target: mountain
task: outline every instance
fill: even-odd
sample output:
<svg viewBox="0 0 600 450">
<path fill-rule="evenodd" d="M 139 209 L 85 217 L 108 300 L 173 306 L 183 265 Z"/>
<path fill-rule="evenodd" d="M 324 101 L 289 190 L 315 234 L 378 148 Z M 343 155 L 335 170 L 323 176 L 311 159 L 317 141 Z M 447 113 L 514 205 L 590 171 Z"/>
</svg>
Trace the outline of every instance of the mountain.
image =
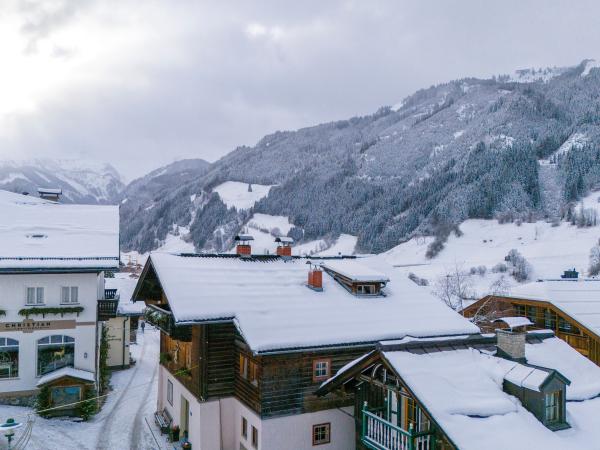
<svg viewBox="0 0 600 450">
<path fill-rule="evenodd" d="M 16 192 L 27 192 L 33 195 L 37 195 L 37 188 L 42 187 L 62 188 L 63 194 L 60 200 L 67 203 L 83 203 L 87 204 L 106 203 L 115 203 L 119 198 L 121 192 L 125 187 L 119 174 L 110 164 L 83 162 L 76 160 L 60 160 L 38 159 L 25 161 L 0 161 L 0 189 Z"/>
<path fill-rule="evenodd" d="M 201 159 L 185 159 L 155 170 L 146 175 L 131 182 L 120 194 L 121 234 L 125 233 L 128 237 L 124 240 L 127 250 L 139 250 L 143 252 L 156 248 L 160 245 L 160 241 L 152 239 L 156 236 L 162 236 L 163 242 L 168 232 L 172 230 L 172 223 L 178 223 L 182 225 L 190 221 L 190 217 L 186 217 L 186 208 L 181 206 L 191 202 L 189 198 L 181 199 L 178 193 L 182 188 L 185 192 L 188 186 L 195 184 L 209 169 L 211 164 Z M 173 199 L 171 203 L 172 208 L 163 207 L 166 198 Z M 150 245 L 143 245 L 144 236 L 151 236 Z M 131 229 L 135 230 L 135 235 L 130 235 Z"/>
</svg>

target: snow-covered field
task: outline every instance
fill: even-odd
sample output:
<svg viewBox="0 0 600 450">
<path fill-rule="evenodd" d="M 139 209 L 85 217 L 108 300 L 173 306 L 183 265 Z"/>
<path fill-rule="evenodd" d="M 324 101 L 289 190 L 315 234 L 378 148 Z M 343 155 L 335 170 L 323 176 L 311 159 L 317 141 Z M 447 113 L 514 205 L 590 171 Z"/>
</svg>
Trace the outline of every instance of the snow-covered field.
<svg viewBox="0 0 600 450">
<path fill-rule="evenodd" d="M 427 259 L 425 253 L 433 238 L 415 238 L 392 249 L 384 254 L 386 260 L 407 274 L 411 272 L 430 281 L 430 285 L 439 277 L 454 270 L 458 266 L 465 270 L 482 265 L 486 267 L 487 271 L 484 276 L 476 275 L 470 277 L 477 295 L 488 293 L 490 286 L 502 275 L 491 271 L 492 267 L 501 262 L 511 249 L 517 249 L 533 267 L 531 280 L 542 278 L 558 278 L 566 269 L 575 268 L 582 274 L 587 274 L 590 249 L 597 243 L 600 236 L 600 225 L 587 228 L 579 228 L 563 221 L 557 226 L 544 222 L 524 223 L 519 226 L 513 223 L 501 224 L 494 220 L 467 220 L 460 225 L 460 229 L 464 234 L 460 237 L 451 234 L 443 250 L 434 259 Z M 585 208 L 594 208 L 600 214 L 599 193 L 594 193 L 584 199 L 582 203 Z M 511 277 L 506 276 L 507 282 L 517 284 Z"/>
<path fill-rule="evenodd" d="M 76 423 L 70 420 L 46 419 L 33 415 L 34 419 L 31 438 L 27 450 L 79 450 L 83 449 L 96 450 L 107 450 L 134 449 L 145 450 L 167 448 L 158 436 L 153 417 L 153 413 L 156 408 L 158 355 L 159 351 L 159 332 L 146 326 L 145 334 L 138 334 L 138 345 L 131 345 L 131 352 L 137 363 L 130 369 L 113 373 L 111 380 L 113 390 L 108 396 L 101 412 L 88 422 Z M 5 420 L 12 416 L 17 422 L 25 422 L 32 411 L 28 408 L 0 405 L 0 419 Z M 147 424 L 146 419 L 152 427 L 161 447 L 157 446 Z M 0 448 L 5 448 L 6 442 L 3 435 L 0 439 Z M 19 438 L 23 428 L 16 431 L 15 439 Z"/>
<path fill-rule="evenodd" d="M 251 190 L 249 193 L 249 184 L 235 181 L 227 181 L 214 188 L 213 191 L 218 193 L 221 199 L 229 208 L 234 207 L 239 210 L 242 209 L 249 209 L 260 199 L 267 196 L 272 186 L 270 185 L 251 184 Z"/>
</svg>

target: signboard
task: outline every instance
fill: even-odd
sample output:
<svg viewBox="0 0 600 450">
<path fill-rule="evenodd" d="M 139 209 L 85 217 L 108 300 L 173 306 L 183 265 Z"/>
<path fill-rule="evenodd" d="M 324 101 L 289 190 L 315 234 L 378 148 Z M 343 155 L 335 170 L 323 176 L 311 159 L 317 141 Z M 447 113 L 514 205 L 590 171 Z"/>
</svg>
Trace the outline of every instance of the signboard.
<svg viewBox="0 0 600 450">
<path fill-rule="evenodd" d="M 35 321 L 32 319 L 26 319 L 21 322 L 0 322 L 0 332 L 5 331 L 20 331 L 25 333 L 29 333 L 40 330 L 74 329 L 76 326 L 76 320 L 47 320 Z"/>
</svg>

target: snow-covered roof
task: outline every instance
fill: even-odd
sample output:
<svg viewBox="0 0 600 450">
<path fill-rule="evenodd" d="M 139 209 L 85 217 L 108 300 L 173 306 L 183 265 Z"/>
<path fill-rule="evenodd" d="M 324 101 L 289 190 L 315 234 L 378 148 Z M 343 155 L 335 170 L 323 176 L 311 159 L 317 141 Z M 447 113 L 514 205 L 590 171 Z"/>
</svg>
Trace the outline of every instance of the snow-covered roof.
<svg viewBox="0 0 600 450">
<path fill-rule="evenodd" d="M 551 375 L 549 371 L 521 364 L 516 364 L 504 375 L 504 380 L 508 381 L 515 385 L 528 389 L 539 392 L 542 386 Z"/>
<path fill-rule="evenodd" d="M 33 197 L 0 190 L 0 270 L 88 268 L 110 269 L 119 268 L 119 211 L 117 206 L 78 205 L 57 203 Z"/>
<path fill-rule="evenodd" d="M 235 240 L 238 241 L 250 241 L 254 240 L 254 237 L 252 235 L 246 234 L 240 234 L 235 236 Z"/>
<path fill-rule="evenodd" d="M 294 239 L 290 237 L 286 236 L 280 236 L 275 239 L 275 242 L 278 242 L 292 244 L 294 243 Z"/>
<path fill-rule="evenodd" d="M 549 302 L 595 333 L 600 335 L 600 280 L 580 279 L 566 280 L 546 280 L 530 283 L 515 287 L 507 297 L 544 301 Z"/>
<path fill-rule="evenodd" d="M 63 368 L 56 370 L 45 375 L 39 378 L 36 386 L 42 386 L 56 380 L 67 376 L 80 379 L 91 382 L 95 382 L 95 376 L 93 372 L 77 369 L 70 367 L 63 367 Z"/>
<path fill-rule="evenodd" d="M 137 315 L 142 314 L 146 306 L 143 302 L 132 302 L 133 295 L 138 279 L 129 277 L 129 274 L 125 273 L 117 273 L 114 278 L 105 278 L 105 289 L 116 289 L 119 297 L 119 302 L 117 312 L 122 315 Z"/>
<path fill-rule="evenodd" d="M 384 356 L 451 439 L 461 450 L 542 448 L 546 450 L 590 448 L 590 443 L 600 440 L 600 429 L 593 425 L 600 411 L 600 368 L 558 338 L 550 338 L 534 344 L 526 343 L 526 356 L 529 363 L 536 364 L 543 362 L 547 367 L 557 370 L 572 382 L 567 388 L 567 419 L 571 428 L 564 431 L 551 431 L 521 405 L 517 399 L 503 391 L 503 379 L 516 370 L 520 371 L 526 366 L 481 352 L 473 348 L 417 354 L 406 351 L 383 352 Z M 532 380 L 532 386 L 538 383 L 538 374 L 534 371 Z"/>
<path fill-rule="evenodd" d="M 367 343 L 410 336 L 433 336 L 478 333 L 478 328 L 434 297 L 424 288 L 417 286 L 378 257 L 363 258 L 360 265 L 378 274 L 385 273 L 391 282 L 386 286 L 386 297 L 361 298 L 354 296 L 330 276 L 323 276 L 323 292 L 316 292 L 306 287 L 308 268 L 304 257 L 285 261 L 277 257 L 246 260 L 234 257 L 183 256 L 155 252 L 150 255 L 149 261 L 158 277 L 176 321 L 180 323 L 229 319 L 235 319 L 235 323 L 249 345 L 256 353 L 293 348 Z M 341 271 L 346 266 L 355 268 L 354 260 L 336 260 L 336 265 Z"/>
<path fill-rule="evenodd" d="M 331 260 L 321 263 L 322 268 L 335 272 L 355 282 L 365 282 L 369 281 L 376 282 L 388 282 L 390 277 L 355 260 L 343 260 Z"/>
<path fill-rule="evenodd" d="M 41 194 L 62 194 L 62 189 L 58 188 L 38 188 L 37 191 Z"/>
<path fill-rule="evenodd" d="M 501 321 L 507 324 L 511 329 L 516 327 L 532 325 L 534 324 L 526 317 L 522 317 L 516 316 L 518 317 L 504 317 L 494 320 L 494 322 L 498 322 Z"/>
</svg>

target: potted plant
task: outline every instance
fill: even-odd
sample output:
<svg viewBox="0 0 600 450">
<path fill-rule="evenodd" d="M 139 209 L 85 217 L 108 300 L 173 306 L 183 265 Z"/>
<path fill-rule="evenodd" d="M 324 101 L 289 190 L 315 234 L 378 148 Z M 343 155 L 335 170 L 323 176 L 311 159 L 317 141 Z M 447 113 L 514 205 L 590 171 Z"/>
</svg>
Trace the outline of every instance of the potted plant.
<svg viewBox="0 0 600 450">
<path fill-rule="evenodd" d="M 170 430 L 170 434 L 171 442 L 178 442 L 180 437 L 180 427 L 177 425 L 173 425 Z"/>
<path fill-rule="evenodd" d="M 189 441 L 185 441 L 182 445 L 182 449 L 186 450 L 190 450 L 192 449 L 192 445 Z"/>
</svg>

